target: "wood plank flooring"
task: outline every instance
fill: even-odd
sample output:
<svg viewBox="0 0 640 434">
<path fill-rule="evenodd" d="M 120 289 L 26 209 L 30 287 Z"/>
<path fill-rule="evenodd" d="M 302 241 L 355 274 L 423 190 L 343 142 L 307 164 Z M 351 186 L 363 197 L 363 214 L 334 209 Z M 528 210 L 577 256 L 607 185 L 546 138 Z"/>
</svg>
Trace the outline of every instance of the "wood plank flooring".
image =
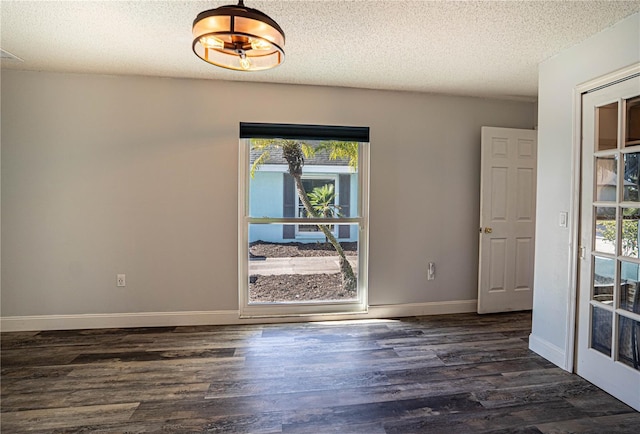
<svg viewBox="0 0 640 434">
<path fill-rule="evenodd" d="M 8 333 L 1 334 L 1 429 L 3 433 L 39 432 L 44 433 L 128 433 L 151 432 L 176 433 L 549 433 L 640 433 L 640 414 L 579 377 L 562 371 L 527 349 L 531 320 L 530 312 L 479 316 L 474 314 L 435 316 L 393 320 L 233 326 L 178 327 Z"/>
</svg>

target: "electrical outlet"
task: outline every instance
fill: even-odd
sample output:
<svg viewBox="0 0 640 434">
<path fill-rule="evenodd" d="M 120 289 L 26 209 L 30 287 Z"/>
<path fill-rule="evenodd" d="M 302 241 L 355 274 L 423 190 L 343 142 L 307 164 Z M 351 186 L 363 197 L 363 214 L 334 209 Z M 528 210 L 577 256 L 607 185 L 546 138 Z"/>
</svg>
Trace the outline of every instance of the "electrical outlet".
<svg viewBox="0 0 640 434">
<path fill-rule="evenodd" d="M 125 274 L 117 274 L 117 286 L 120 287 L 125 287 L 126 285 L 126 278 Z"/>
<path fill-rule="evenodd" d="M 427 276 L 428 280 L 434 280 L 435 278 L 435 263 L 433 262 L 429 262 L 428 265 L 428 271 Z"/>
</svg>

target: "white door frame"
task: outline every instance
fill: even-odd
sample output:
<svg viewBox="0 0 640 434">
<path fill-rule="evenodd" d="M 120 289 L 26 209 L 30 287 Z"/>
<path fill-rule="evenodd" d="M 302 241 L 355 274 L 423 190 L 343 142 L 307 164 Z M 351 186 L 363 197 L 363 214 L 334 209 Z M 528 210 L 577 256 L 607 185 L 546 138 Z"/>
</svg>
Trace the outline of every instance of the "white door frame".
<svg viewBox="0 0 640 434">
<path fill-rule="evenodd" d="M 569 288 L 567 302 L 567 311 L 565 357 L 563 369 L 570 372 L 575 372 L 575 344 L 577 327 L 576 320 L 578 307 L 577 303 L 579 288 L 580 232 L 580 214 L 582 139 L 582 94 L 613 84 L 618 81 L 629 78 L 640 73 L 640 62 L 588 81 L 575 87 L 573 93 L 573 139 L 571 169 L 571 200 L 569 208 L 570 258 Z"/>
</svg>

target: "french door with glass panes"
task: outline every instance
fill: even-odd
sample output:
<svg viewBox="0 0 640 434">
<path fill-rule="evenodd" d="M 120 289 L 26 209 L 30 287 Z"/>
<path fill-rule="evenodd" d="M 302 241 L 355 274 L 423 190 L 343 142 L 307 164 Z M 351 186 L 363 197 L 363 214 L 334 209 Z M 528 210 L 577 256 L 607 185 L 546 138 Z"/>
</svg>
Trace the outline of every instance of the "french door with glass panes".
<svg viewBox="0 0 640 434">
<path fill-rule="evenodd" d="M 585 93 L 582 98 L 582 147 L 581 244 L 580 278 L 576 373 L 640 411 L 640 232 L 640 77 L 636 76 L 593 92 Z"/>
</svg>

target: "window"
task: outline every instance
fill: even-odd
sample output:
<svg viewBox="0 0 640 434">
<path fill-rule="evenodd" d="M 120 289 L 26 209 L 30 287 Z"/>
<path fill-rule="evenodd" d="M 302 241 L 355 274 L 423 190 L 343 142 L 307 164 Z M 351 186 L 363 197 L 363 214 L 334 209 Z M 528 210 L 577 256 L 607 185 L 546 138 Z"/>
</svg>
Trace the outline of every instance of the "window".
<svg viewBox="0 0 640 434">
<path fill-rule="evenodd" d="M 239 291 L 242 316 L 354 312 L 366 311 L 366 283 L 368 227 L 368 129 L 357 127 L 334 127 L 268 124 L 241 124 L 240 156 L 239 247 Z"/>
</svg>

